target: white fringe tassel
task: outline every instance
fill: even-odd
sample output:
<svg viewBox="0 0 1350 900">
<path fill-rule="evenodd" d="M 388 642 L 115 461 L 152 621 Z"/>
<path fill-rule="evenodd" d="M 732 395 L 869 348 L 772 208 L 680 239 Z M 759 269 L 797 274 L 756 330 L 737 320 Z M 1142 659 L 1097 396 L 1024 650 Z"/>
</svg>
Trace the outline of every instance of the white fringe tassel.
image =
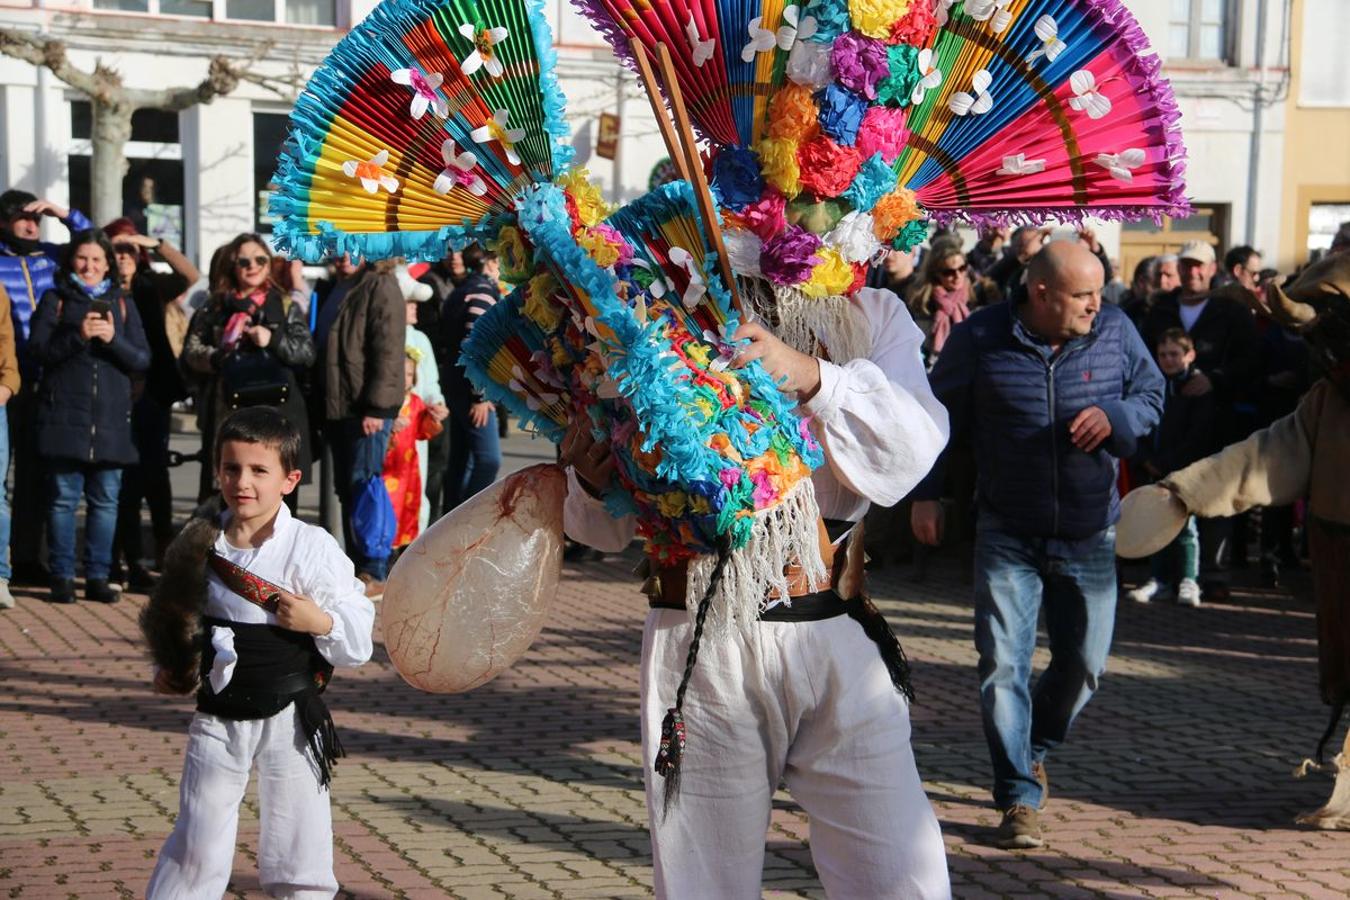
<svg viewBox="0 0 1350 900">
<path fill-rule="evenodd" d="M 770 285 L 761 279 L 740 279 L 752 309 L 765 323 L 775 323 L 774 333 L 789 346 L 800 352 L 812 355 L 820 354 L 822 344 L 831 361 L 840 364 L 856 359 L 867 358 L 871 353 L 872 337 L 868 323 L 847 296 L 834 296 L 819 298 L 809 297 L 796 288 Z"/>
<path fill-rule="evenodd" d="M 820 552 L 818 521 L 820 516 L 812 481 L 804 478 L 779 505 L 756 517 L 751 536 L 746 545 L 733 552 L 723 571 L 719 587 L 711 602 L 706 626 L 714 633 L 724 634 L 753 624 L 768 604 L 771 592 L 787 598 L 789 584 L 784 572 L 790 564 L 800 566 L 805 577 L 814 585 L 828 584 L 830 576 Z M 698 605 L 708 588 L 717 557 L 710 555 L 691 560 L 688 570 L 686 604 L 691 616 L 696 613 Z"/>
</svg>

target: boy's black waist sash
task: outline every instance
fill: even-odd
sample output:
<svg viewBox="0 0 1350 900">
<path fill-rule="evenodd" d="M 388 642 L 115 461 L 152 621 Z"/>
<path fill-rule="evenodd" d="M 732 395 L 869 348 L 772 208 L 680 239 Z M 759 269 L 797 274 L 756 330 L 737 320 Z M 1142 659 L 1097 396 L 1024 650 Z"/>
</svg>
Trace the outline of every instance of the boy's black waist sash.
<svg viewBox="0 0 1350 900">
<path fill-rule="evenodd" d="M 204 616 L 203 646 L 200 687 L 197 697 L 197 711 L 232 720 L 255 720 L 269 718 L 295 703 L 302 728 L 320 769 L 321 783 L 326 786 L 331 779 L 331 769 L 343 752 L 329 711 L 321 696 L 332 676 L 333 666 L 318 651 L 312 636 L 273 625 L 244 623 Z M 212 626 L 229 628 L 234 634 L 234 648 L 238 658 L 229 682 L 218 695 L 211 689 L 209 678 L 217 654 L 209 636 Z"/>
</svg>

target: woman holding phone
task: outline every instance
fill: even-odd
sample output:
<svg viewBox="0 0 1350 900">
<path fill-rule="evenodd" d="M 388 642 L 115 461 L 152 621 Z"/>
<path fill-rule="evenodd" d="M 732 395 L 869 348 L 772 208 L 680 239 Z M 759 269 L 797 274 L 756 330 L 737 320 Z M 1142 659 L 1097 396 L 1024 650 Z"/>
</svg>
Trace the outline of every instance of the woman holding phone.
<svg viewBox="0 0 1350 900">
<path fill-rule="evenodd" d="M 136 306 L 127 299 L 115 274 L 113 246 L 100 230 L 77 233 L 65 250 L 54 288 L 44 294 L 34 316 L 29 347 L 43 371 L 38 388 L 37 438 L 39 454 L 47 467 L 49 560 L 52 602 L 75 602 L 75 514 L 82 494 L 86 503 L 85 563 L 85 599 L 105 603 L 117 602 L 121 593 L 108 581 L 122 468 L 137 461 L 131 428 L 132 376 L 149 368 L 150 352 Z"/>
<path fill-rule="evenodd" d="M 235 238 L 225 249 L 218 281 L 205 305 L 193 316 L 182 358 L 184 367 L 204 380 L 199 396 L 199 412 L 204 451 L 209 456 L 217 427 L 229 412 L 246 405 L 275 405 L 295 425 L 302 435 L 300 467 L 307 481 L 312 455 L 306 403 L 297 376 L 314 364 L 315 346 L 302 305 L 272 279 L 272 253 L 261 235 L 245 233 Z M 202 500 L 212 492 L 210 463 L 206 463 L 200 492 Z M 298 492 L 286 496 L 293 511 Z"/>
</svg>

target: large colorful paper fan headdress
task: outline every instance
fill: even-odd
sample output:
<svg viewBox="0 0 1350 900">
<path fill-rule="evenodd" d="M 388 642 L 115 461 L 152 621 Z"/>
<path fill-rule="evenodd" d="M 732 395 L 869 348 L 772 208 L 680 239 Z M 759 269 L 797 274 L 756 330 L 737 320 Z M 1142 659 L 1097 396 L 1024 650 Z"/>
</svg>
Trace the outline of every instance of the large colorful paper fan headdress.
<svg viewBox="0 0 1350 900">
<path fill-rule="evenodd" d="M 861 285 L 863 267 L 888 247 L 907 249 L 923 239 L 927 220 L 1014 223 L 1184 214 L 1183 158 L 1176 103 L 1141 30 L 1120 0 L 811 0 L 802 4 L 768 0 L 675 0 L 653 4 L 631 0 L 575 0 L 624 58 L 632 62 L 634 44 L 653 52 L 663 43 L 674 58 L 675 75 L 695 123 L 712 147 L 711 180 L 728 227 L 726 239 L 737 271 L 814 298 L 848 294 Z"/>
</svg>

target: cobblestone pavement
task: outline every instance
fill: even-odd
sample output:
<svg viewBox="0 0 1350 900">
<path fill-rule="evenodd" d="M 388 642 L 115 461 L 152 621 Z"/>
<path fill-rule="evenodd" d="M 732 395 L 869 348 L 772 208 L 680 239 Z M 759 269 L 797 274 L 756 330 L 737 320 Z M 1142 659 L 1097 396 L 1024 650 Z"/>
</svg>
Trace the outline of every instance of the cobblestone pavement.
<svg viewBox="0 0 1350 900">
<path fill-rule="evenodd" d="M 1296 782 L 1290 772 L 1320 733 L 1326 714 L 1316 699 L 1314 622 L 1308 602 L 1274 591 L 1239 590 L 1229 606 L 1122 605 L 1109 674 L 1068 744 L 1050 758 L 1053 797 L 1046 812 L 1047 849 L 1017 855 L 985 845 L 998 818 L 988 804 L 988 765 L 977 709 L 967 581 L 955 559 L 938 559 L 923 585 L 907 581 L 908 567 L 876 572 L 872 587 L 915 662 L 914 732 L 919 765 L 943 825 L 956 896 L 1256 896 L 1343 897 L 1350 893 L 1350 834 L 1312 832 L 1292 825 L 1295 813 L 1317 806 L 1330 790 L 1326 775 Z M 373 664 L 338 676 L 328 696 L 350 757 L 340 765 L 333 792 L 339 878 L 348 897 L 640 897 L 650 894 L 650 863 L 637 748 L 636 665 L 643 608 L 626 558 L 569 566 L 555 621 L 521 662 L 497 680 L 466 696 L 422 695 L 402 683 L 379 647 Z M 16 898 L 139 896 L 173 817 L 190 704 L 153 695 L 134 620 L 144 598 L 130 597 L 116 606 L 44 604 L 40 592 L 18 590 L 19 608 L 0 614 L 0 895 Z M 807 822 L 788 795 L 778 795 L 769 832 L 764 884 L 768 896 L 822 896 L 809 859 Z M 231 896 L 258 896 L 256 804 L 251 790 L 240 830 Z"/>
</svg>

